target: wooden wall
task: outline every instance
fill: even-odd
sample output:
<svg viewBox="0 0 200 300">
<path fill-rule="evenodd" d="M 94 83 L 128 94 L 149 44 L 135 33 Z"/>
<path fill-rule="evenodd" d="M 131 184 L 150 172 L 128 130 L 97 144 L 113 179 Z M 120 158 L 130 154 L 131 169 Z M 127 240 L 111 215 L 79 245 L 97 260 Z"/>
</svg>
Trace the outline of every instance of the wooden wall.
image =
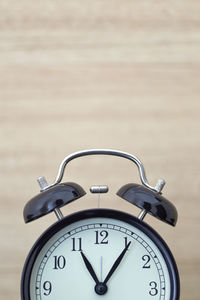
<svg viewBox="0 0 200 300">
<path fill-rule="evenodd" d="M 19 289 L 21 272 L 27 253 L 38 236 L 56 219 L 52 214 L 27 225 L 23 222 L 23 207 L 28 200 L 40 191 L 35 179 L 43 174 L 51 184 L 57 174 L 58 166 L 64 157 L 74 151 L 91 148 L 112 148 L 126 151 L 138 156 L 144 164 L 149 182 L 154 185 L 159 177 L 163 177 L 167 182 L 163 195 L 174 203 L 179 213 L 179 219 L 176 228 L 172 228 L 149 216 L 145 219 L 164 237 L 174 254 L 179 268 L 181 280 L 181 300 L 199 300 L 200 268 L 200 196 L 200 54 L 200 2 L 195 0 L 188 1 L 152 0 L 146 1 L 92 0 L 23 1 L 0 0 L 0 176 L 1 198 L 0 236 L 1 240 L 0 261 L 0 298 L 4 300 L 20 299 Z M 97 156 L 78 159 L 70 164 L 65 175 L 65 180 L 74 181 L 82 185 L 88 193 L 84 201 L 79 200 L 63 209 L 64 214 L 82 209 L 96 206 L 96 198 L 89 193 L 89 186 L 96 184 L 109 184 L 110 194 L 102 197 L 101 206 L 112 207 L 137 214 L 137 210 L 114 195 L 119 187 L 128 182 L 139 182 L 137 170 L 130 162 L 117 158 Z"/>
</svg>

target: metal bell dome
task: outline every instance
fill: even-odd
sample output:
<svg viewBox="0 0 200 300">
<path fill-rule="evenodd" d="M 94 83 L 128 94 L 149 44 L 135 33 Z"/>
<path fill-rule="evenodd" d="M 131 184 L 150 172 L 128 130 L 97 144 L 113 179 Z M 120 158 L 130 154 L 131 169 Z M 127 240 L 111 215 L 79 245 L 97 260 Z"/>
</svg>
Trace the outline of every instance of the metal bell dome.
<svg viewBox="0 0 200 300">
<path fill-rule="evenodd" d="M 140 208 L 145 210 L 148 213 L 152 215 L 160 220 L 169 224 L 173 226 L 175 226 L 178 218 L 177 210 L 173 204 L 161 195 L 161 193 L 156 192 L 150 189 L 138 184 L 132 183 L 128 184 L 127 184 L 120 188 L 120 189 L 117 193 L 117 195 L 124 199 Z"/>
<path fill-rule="evenodd" d="M 54 209 L 59 208 L 85 195 L 86 194 L 82 187 L 79 185 L 75 183 L 62 183 L 57 185 L 42 192 L 34 197 L 25 205 L 23 214 L 24 216 L 25 223 L 27 223 L 39 218 L 53 211 Z"/>
</svg>

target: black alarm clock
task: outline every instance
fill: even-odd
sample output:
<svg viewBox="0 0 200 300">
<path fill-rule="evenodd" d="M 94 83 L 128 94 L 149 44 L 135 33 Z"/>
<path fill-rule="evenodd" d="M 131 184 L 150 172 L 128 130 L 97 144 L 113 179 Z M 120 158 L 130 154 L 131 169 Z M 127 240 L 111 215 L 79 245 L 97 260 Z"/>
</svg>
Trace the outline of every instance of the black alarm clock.
<svg viewBox="0 0 200 300">
<path fill-rule="evenodd" d="M 61 164 L 56 181 L 49 186 L 43 176 L 38 179 L 41 189 L 41 193 L 30 200 L 24 208 L 24 219 L 26 223 L 32 221 L 53 211 L 59 220 L 47 229 L 39 238 L 31 249 L 24 266 L 21 282 L 21 300 L 119 300 L 123 299 L 130 300 L 179 300 L 180 288 L 178 271 L 173 255 L 165 242 L 158 233 L 142 220 L 147 213 L 170 225 L 175 226 L 177 219 L 177 211 L 173 204 L 160 194 L 165 182 L 160 179 L 155 187 L 150 186 L 146 178 L 144 167 L 138 158 L 128 153 L 120 151 L 107 149 L 93 149 L 74 153 L 66 157 Z M 68 162 L 76 158 L 87 155 L 100 155 L 98 154 L 119 156 L 131 160 L 137 165 L 142 184 L 129 183 L 119 189 L 116 195 L 140 208 L 141 212 L 137 217 L 119 210 L 98 208 L 80 211 L 64 217 L 60 209 L 63 206 L 87 194 L 80 185 L 71 182 L 61 183 L 65 168 Z M 108 192 L 108 186 L 92 186 L 90 191 L 97 194 Z"/>
</svg>

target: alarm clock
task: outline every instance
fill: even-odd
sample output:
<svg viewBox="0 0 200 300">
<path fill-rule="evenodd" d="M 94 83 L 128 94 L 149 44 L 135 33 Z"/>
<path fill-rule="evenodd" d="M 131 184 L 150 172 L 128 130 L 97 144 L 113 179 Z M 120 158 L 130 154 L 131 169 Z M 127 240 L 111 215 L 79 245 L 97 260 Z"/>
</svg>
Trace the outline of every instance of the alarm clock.
<svg viewBox="0 0 200 300">
<path fill-rule="evenodd" d="M 177 211 L 173 204 L 163 197 L 161 192 L 165 182 L 159 179 L 155 187 L 148 184 L 143 165 L 139 159 L 131 154 L 120 151 L 108 149 L 92 149 L 73 153 L 65 158 L 60 165 L 57 177 L 54 183 L 49 185 L 43 176 L 38 179 L 41 190 L 39 194 L 31 199 L 24 207 L 24 219 L 26 223 L 34 220 L 54 211 L 58 219 L 56 223 L 50 226 L 38 239 L 30 251 L 24 265 L 21 281 L 21 300 L 78 300 L 82 299 L 93 300 L 179 300 L 180 294 L 180 285 L 177 265 L 169 248 L 161 236 L 143 220 L 147 213 L 170 225 L 175 226 L 177 221 Z M 74 182 L 61 183 L 64 173 L 67 164 L 72 160 L 87 155 L 113 155 L 131 160 L 138 168 L 141 184 L 131 183 L 125 185 L 116 192 L 119 197 L 140 208 L 140 212 L 137 216 L 114 209 L 97 208 L 79 211 L 64 217 L 60 209 L 63 206 L 87 194 L 81 186 Z M 108 193 L 108 187 L 101 185 L 93 185 L 90 190 L 94 194 Z"/>
</svg>

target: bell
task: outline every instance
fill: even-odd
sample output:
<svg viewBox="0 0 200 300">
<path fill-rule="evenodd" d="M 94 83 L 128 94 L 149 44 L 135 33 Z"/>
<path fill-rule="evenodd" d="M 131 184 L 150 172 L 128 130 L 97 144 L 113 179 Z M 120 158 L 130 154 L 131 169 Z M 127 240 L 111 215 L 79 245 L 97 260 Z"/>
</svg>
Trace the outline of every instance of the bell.
<svg viewBox="0 0 200 300">
<path fill-rule="evenodd" d="M 23 214 L 25 223 L 27 223 L 39 218 L 55 210 L 56 209 L 61 207 L 83 196 L 86 194 L 82 187 L 79 185 L 75 183 L 71 183 L 67 182 L 69 183 L 62 183 L 57 185 L 42 192 L 34 197 L 25 205 Z"/>
<path fill-rule="evenodd" d="M 124 199 L 140 208 L 160 220 L 169 224 L 173 226 L 175 226 L 177 221 L 178 216 L 177 211 L 174 205 L 160 194 L 160 193 L 154 191 L 141 185 L 133 183 L 130 183 L 125 185 L 121 187 L 117 193 L 117 195 Z"/>
</svg>

